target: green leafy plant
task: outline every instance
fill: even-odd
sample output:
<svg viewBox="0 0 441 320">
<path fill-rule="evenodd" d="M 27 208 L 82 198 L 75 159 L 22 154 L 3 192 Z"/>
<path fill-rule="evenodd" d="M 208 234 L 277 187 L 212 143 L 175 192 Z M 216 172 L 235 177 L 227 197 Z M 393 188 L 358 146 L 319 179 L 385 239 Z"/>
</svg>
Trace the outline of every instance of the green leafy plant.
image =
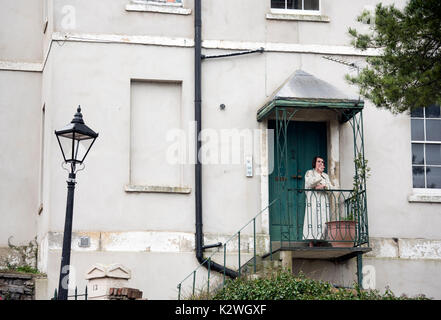
<svg viewBox="0 0 441 320">
<path fill-rule="evenodd" d="M 367 166 L 368 162 L 368 160 L 363 158 L 362 154 L 360 152 L 357 157 L 356 156 L 354 160 L 355 168 L 355 174 L 353 178 L 353 187 L 354 193 L 357 193 L 363 190 L 364 190 L 364 185 L 366 181 L 370 176 L 370 171 L 371 169 Z"/>
<path fill-rule="evenodd" d="M 341 221 L 353 221 L 355 220 L 354 215 L 355 214 L 351 211 L 352 212 L 349 212 L 347 216 L 341 218 Z"/>
<path fill-rule="evenodd" d="M 18 272 L 27 273 L 37 274 L 40 273 L 39 270 L 31 266 L 19 266 L 14 269 L 14 271 Z"/>
<path fill-rule="evenodd" d="M 355 173 L 353 177 L 353 190 L 351 198 L 349 198 L 349 206 L 347 216 L 340 220 L 347 221 L 353 221 L 356 217 L 360 207 L 360 193 L 365 189 L 365 185 L 366 181 L 370 176 L 370 169 L 367 165 L 369 161 L 363 157 L 360 152 L 354 159 L 355 169 Z"/>
<path fill-rule="evenodd" d="M 315 280 L 308 278 L 302 273 L 295 275 L 289 270 L 281 269 L 256 279 L 246 278 L 240 278 L 232 280 L 227 280 L 225 286 L 214 293 L 210 298 L 214 300 L 401 300 L 428 299 L 423 295 L 421 295 L 410 298 L 404 295 L 399 297 L 394 295 L 390 289 L 386 288 L 385 293 L 381 294 L 378 290 L 363 290 L 355 283 L 353 289 L 341 288 L 336 288 L 328 282 Z"/>
</svg>

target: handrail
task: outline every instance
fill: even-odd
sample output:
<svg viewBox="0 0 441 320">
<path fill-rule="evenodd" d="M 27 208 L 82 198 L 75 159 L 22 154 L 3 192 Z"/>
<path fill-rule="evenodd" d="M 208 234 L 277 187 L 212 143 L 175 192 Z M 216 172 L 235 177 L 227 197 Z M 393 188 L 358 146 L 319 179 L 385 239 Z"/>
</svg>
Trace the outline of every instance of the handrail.
<svg viewBox="0 0 441 320">
<path fill-rule="evenodd" d="M 181 291 L 182 285 L 183 282 L 193 275 L 193 286 L 192 291 L 194 295 L 195 285 L 195 281 L 196 271 L 200 268 L 206 263 L 209 262 L 208 267 L 210 264 L 211 259 L 215 254 L 219 253 L 220 247 L 224 247 L 224 254 L 226 251 L 226 245 L 234 238 L 238 235 L 240 235 L 240 232 L 252 222 L 253 222 L 253 220 L 255 225 L 255 219 L 259 216 L 277 201 L 280 199 L 276 198 L 269 205 L 263 209 L 257 214 L 238 231 L 220 246 L 207 258 L 196 268 L 190 273 L 177 285 L 178 291 L 178 300 L 180 300 Z M 224 279 L 223 283 L 225 283 L 225 271 L 224 274 Z M 224 271 L 225 269 L 225 260 L 224 258 Z M 254 247 L 254 251 L 256 251 L 255 246 Z M 255 234 L 254 236 L 254 242 L 255 240 Z M 240 245 L 239 247 L 239 253 L 240 251 Z M 255 256 L 255 252 L 254 252 L 254 258 Z M 239 271 L 240 269 L 240 264 L 239 266 Z M 254 230 L 255 230 L 255 226 L 254 225 Z M 209 280 L 208 278 L 208 282 L 209 284 Z M 208 290 L 209 292 L 209 288 L 208 286 Z"/>
<path fill-rule="evenodd" d="M 178 296 L 178 300 L 180 300 L 181 288 L 182 283 L 186 280 L 192 275 L 193 275 L 193 295 L 194 293 L 195 287 L 195 283 L 194 283 L 196 271 L 206 263 L 211 261 L 211 257 L 212 257 L 217 253 L 219 252 L 219 249 L 218 249 L 214 252 L 207 258 L 196 268 L 181 281 L 177 286 L 177 287 L 179 291 Z M 209 263 L 208 266 L 210 265 Z"/>
<path fill-rule="evenodd" d="M 225 244 L 229 242 L 231 240 L 241 231 L 246 227 L 262 213 L 275 203 L 275 202 L 279 200 L 277 197 L 276 199 L 271 202 L 267 207 L 262 210 L 247 223 L 240 229 L 231 237 L 225 242 Z"/>
</svg>

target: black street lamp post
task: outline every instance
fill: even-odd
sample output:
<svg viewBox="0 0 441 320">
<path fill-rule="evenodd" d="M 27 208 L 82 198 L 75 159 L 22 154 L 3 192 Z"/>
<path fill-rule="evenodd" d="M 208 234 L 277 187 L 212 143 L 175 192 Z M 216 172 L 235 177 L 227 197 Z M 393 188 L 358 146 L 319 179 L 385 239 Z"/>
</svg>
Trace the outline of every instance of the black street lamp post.
<svg viewBox="0 0 441 320">
<path fill-rule="evenodd" d="M 57 300 L 67 300 L 68 296 L 68 288 L 70 261 L 72 229 L 73 214 L 74 192 L 76 181 L 75 182 L 77 166 L 82 164 L 90 149 L 98 136 L 98 134 L 84 124 L 80 106 L 79 106 L 73 120 L 63 128 L 54 132 L 56 136 L 64 159 L 64 162 L 70 164 L 70 170 L 67 182 L 68 187 L 66 211 L 65 223 L 63 239 L 62 256 L 61 262 L 59 283 Z"/>
</svg>

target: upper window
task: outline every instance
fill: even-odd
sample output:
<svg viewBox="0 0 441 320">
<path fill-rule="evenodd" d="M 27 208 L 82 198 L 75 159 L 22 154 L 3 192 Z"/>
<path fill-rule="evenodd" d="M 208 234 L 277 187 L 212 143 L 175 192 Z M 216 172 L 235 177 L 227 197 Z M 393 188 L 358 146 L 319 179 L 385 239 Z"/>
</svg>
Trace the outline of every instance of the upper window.
<svg viewBox="0 0 441 320">
<path fill-rule="evenodd" d="M 413 188 L 437 189 L 441 189 L 441 114 L 440 105 L 432 105 L 425 108 L 420 108 L 411 112 L 411 129 L 412 151 Z"/>
<path fill-rule="evenodd" d="M 271 8 L 273 12 L 295 13 L 302 14 L 320 14 L 320 0 L 271 0 Z"/>
</svg>

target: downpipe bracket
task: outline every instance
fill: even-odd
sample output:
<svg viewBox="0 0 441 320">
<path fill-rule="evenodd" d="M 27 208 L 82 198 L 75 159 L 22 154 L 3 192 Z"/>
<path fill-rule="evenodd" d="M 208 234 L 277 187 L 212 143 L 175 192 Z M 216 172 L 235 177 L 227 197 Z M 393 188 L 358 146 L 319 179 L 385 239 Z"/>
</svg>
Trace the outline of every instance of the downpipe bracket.
<svg viewBox="0 0 441 320">
<path fill-rule="evenodd" d="M 206 250 L 207 249 L 221 247 L 223 244 L 221 242 L 217 242 L 219 243 L 208 245 L 206 245 L 202 246 L 202 250 Z"/>
<path fill-rule="evenodd" d="M 205 55 L 201 54 L 201 60 L 207 59 L 220 58 L 228 57 L 237 56 L 255 53 L 261 53 L 265 52 L 264 48 L 262 47 L 256 50 L 251 50 L 239 52 L 232 53 L 228 54 L 218 55 Z"/>
</svg>

